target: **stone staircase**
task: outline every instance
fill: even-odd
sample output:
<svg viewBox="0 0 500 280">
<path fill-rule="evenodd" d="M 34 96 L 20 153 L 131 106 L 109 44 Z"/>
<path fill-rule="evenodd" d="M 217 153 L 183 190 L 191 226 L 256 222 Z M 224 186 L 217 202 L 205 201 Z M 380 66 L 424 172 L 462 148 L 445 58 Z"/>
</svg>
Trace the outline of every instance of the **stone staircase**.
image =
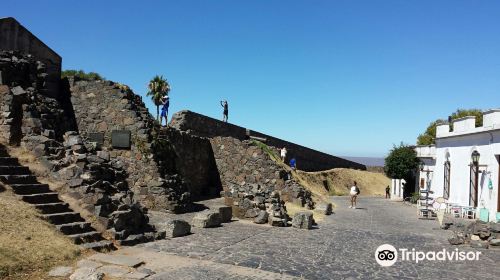
<svg viewBox="0 0 500 280">
<path fill-rule="evenodd" d="M 68 204 L 60 200 L 57 193 L 50 190 L 48 185 L 39 183 L 36 177 L 32 175 L 28 167 L 20 165 L 16 158 L 10 157 L 4 146 L 0 145 L 0 181 L 11 187 L 15 194 L 22 200 L 38 209 L 40 213 L 40 217 L 55 225 L 58 230 L 69 237 L 75 243 L 86 249 L 92 249 L 98 251 L 115 249 L 112 242 L 104 239 L 100 233 L 98 232 L 76 212 L 70 209 Z"/>
</svg>

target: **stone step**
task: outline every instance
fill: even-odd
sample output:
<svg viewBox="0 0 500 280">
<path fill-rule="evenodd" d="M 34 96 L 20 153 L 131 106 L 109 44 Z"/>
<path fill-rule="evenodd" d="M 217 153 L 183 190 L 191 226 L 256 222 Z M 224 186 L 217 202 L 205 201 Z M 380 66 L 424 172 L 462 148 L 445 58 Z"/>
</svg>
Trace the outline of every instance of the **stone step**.
<svg viewBox="0 0 500 280">
<path fill-rule="evenodd" d="M 57 202 L 61 202 L 58 197 L 58 193 L 56 192 L 50 192 L 48 193 L 31 194 L 27 195 L 21 195 L 22 200 L 29 203 L 33 204 L 52 203 Z"/>
<path fill-rule="evenodd" d="M 33 184 L 38 183 L 36 177 L 32 175 L 0 175 L 0 180 L 7 184 Z"/>
<path fill-rule="evenodd" d="M 28 167 L 20 166 L 0 166 L 0 175 L 29 175 L 31 174 L 29 169 Z"/>
<path fill-rule="evenodd" d="M 63 213 L 58 213 L 46 214 L 42 215 L 42 218 L 48 221 L 53 224 L 57 225 L 73 223 L 78 222 L 83 222 L 84 220 L 80 215 L 79 213 L 73 212 L 61 212 Z"/>
<path fill-rule="evenodd" d="M 68 235 L 68 237 L 72 239 L 75 244 L 94 243 L 92 242 L 100 241 L 103 239 L 100 233 L 96 231 L 89 231 L 91 232 L 87 232 L 78 234 Z"/>
<path fill-rule="evenodd" d="M 67 235 L 72 235 L 77 234 L 94 231 L 94 229 L 92 228 L 90 223 L 86 222 L 77 222 L 73 223 L 69 223 L 67 224 L 56 225 L 56 228 L 64 234 Z"/>
<path fill-rule="evenodd" d="M 16 194 L 30 194 L 47 193 L 51 192 L 51 191 L 48 184 L 12 184 L 10 185 Z"/>
<path fill-rule="evenodd" d="M 9 156 L 5 157 L 1 156 L 0 159 L 0 165 L 5 166 L 12 166 L 19 165 L 19 163 L 17 159 L 16 158 L 8 157 Z"/>
<path fill-rule="evenodd" d="M 85 243 L 81 245 L 83 248 L 87 249 L 91 249 L 97 251 L 109 251 L 115 249 L 115 247 L 112 242 L 107 240 L 103 240 L 103 241 L 94 242 L 90 243 Z"/>
<path fill-rule="evenodd" d="M 32 205 L 36 208 L 41 211 L 42 214 L 48 214 L 64 212 L 68 212 L 70 211 L 69 206 L 67 203 L 61 202 L 55 202 L 57 203 L 52 203 L 36 204 Z"/>
</svg>

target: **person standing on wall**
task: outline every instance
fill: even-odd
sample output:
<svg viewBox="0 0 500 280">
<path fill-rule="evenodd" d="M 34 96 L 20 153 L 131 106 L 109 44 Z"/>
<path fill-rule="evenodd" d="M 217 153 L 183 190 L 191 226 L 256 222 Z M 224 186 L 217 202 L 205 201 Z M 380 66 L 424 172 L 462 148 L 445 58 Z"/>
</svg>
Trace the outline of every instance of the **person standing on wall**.
<svg viewBox="0 0 500 280">
<path fill-rule="evenodd" d="M 360 190 L 358 186 L 356 181 L 354 181 L 354 185 L 351 187 L 350 192 L 351 200 L 351 204 L 349 207 L 349 208 L 356 209 L 357 200 L 357 196 L 360 194 Z"/>
<path fill-rule="evenodd" d="M 225 101 L 220 101 L 221 105 L 223 108 L 223 117 L 222 121 L 224 122 L 228 122 L 228 104 L 227 100 L 223 100 Z"/>
<path fill-rule="evenodd" d="M 285 162 L 286 158 L 287 151 L 286 147 L 283 147 L 280 151 L 280 155 L 283 162 Z"/>
<path fill-rule="evenodd" d="M 292 157 L 291 161 L 290 159 L 290 165 L 291 169 L 295 171 L 296 169 L 296 161 L 295 157 Z"/>
<path fill-rule="evenodd" d="M 167 95 L 163 97 L 162 97 L 161 101 L 162 107 L 160 117 L 160 125 L 162 125 L 162 119 L 165 118 L 166 127 L 168 124 L 168 116 L 169 100 L 169 96 Z"/>
<path fill-rule="evenodd" d="M 389 185 L 388 185 L 385 190 L 386 192 L 385 193 L 385 197 L 386 199 L 390 198 L 390 189 Z"/>
</svg>

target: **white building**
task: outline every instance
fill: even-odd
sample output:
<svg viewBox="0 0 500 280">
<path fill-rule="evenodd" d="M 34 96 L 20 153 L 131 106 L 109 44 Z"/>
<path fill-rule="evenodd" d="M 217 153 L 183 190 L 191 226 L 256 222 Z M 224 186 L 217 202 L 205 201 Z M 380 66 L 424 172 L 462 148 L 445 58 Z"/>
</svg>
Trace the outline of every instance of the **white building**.
<svg viewBox="0 0 500 280">
<path fill-rule="evenodd" d="M 450 203 L 477 208 L 476 212 L 478 217 L 481 208 L 487 209 L 490 221 L 497 220 L 500 210 L 499 182 L 500 170 L 500 109 L 495 109 L 483 113 L 483 127 L 475 127 L 475 117 L 466 117 L 452 121 L 452 132 L 448 124 L 444 124 L 437 127 L 435 146 L 420 146 L 416 147 L 417 155 L 425 164 L 423 169 L 420 173 L 419 184 L 420 188 L 425 188 L 429 182 L 429 185 L 434 197 L 444 197 Z M 477 164 L 473 163 L 472 154 L 479 157 Z"/>
</svg>

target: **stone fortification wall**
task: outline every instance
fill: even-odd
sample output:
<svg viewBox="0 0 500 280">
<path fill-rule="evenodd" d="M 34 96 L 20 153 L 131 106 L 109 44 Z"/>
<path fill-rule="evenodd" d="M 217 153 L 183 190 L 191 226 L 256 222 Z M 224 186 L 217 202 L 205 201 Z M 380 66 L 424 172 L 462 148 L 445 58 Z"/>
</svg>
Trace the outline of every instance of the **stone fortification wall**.
<svg viewBox="0 0 500 280">
<path fill-rule="evenodd" d="M 69 94 L 60 94 L 57 98 L 53 98 L 53 94 L 47 86 L 47 69 L 44 63 L 38 60 L 33 55 L 26 55 L 18 51 L 0 51 L 0 71 L 2 75 L 0 94 L 1 113 L 0 118 L 0 138 L 3 142 L 17 145 L 26 144 L 29 149 L 45 149 L 45 147 L 37 146 L 47 139 L 62 140 L 63 134 L 69 130 L 74 130 L 75 126 L 74 118 L 69 105 Z"/>
<path fill-rule="evenodd" d="M 216 193 L 221 190 L 217 169 L 212 154 L 210 142 L 206 139 L 191 135 L 172 129 L 160 128 L 155 122 L 154 118 L 150 115 L 141 98 L 125 86 L 108 81 L 76 81 L 70 79 L 71 98 L 80 134 L 89 141 L 92 134 L 102 133 L 103 139 L 102 149 L 109 151 L 111 159 L 121 159 L 129 175 L 128 184 L 134 187 L 141 200 L 149 207 L 158 210 L 166 205 L 159 202 L 153 197 L 158 195 L 158 180 L 163 177 L 177 173 L 183 178 L 192 199 Z M 130 131 L 130 148 L 113 148 L 112 135 L 115 130 Z"/>
<path fill-rule="evenodd" d="M 59 82 L 61 73 L 61 68 L 62 58 L 55 52 L 24 27 L 13 18 L 0 18 L 0 50 L 4 50 L 19 51 L 25 54 L 30 54 L 43 63 L 46 67 L 46 86 L 49 90 L 51 97 L 56 97 L 58 93 Z M 3 74 L 0 72 L 0 82 L 1 84 Z"/>
<path fill-rule="evenodd" d="M 252 141 L 241 141 L 232 137 L 213 137 L 211 141 L 223 188 L 222 194 L 225 198 L 225 201 L 228 206 L 232 206 L 234 215 L 241 218 L 256 218 L 262 211 L 266 211 L 271 218 L 270 222 L 274 216 L 278 220 L 286 220 L 286 210 L 281 203 L 276 204 L 276 202 L 285 201 L 293 202 L 311 209 L 315 206 L 310 193 L 303 187 L 290 177 L 286 169 L 281 166 L 271 158 L 267 151 Z"/>
<path fill-rule="evenodd" d="M 294 156 L 297 161 L 297 165 L 298 169 L 306 171 L 320 171 L 335 168 L 350 168 L 366 170 L 366 166 L 354 162 L 330 155 L 314 150 L 283 140 L 238 126 L 229 123 L 225 123 L 215 119 L 189 111 L 181 111 L 174 115 L 170 125 L 175 128 L 198 136 L 211 138 L 219 136 L 226 137 L 232 137 L 241 140 L 249 139 L 249 135 L 266 139 L 265 144 L 279 148 L 287 147 L 289 157 Z"/>
</svg>

